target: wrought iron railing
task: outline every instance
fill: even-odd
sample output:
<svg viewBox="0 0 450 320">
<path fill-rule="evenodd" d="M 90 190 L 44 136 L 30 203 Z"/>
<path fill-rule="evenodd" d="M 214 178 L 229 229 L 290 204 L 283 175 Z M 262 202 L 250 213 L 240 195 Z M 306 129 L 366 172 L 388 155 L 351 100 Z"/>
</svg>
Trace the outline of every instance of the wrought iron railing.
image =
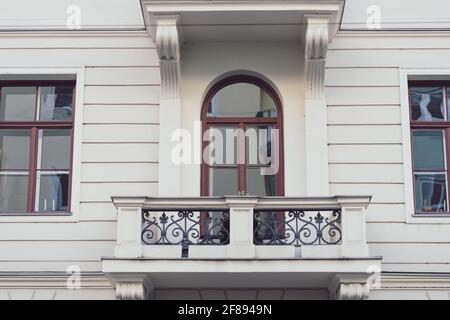
<svg viewBox="0 0 450 320">
<path fill-rule="evenodd" d="M 342 239 L 341 220 L 341 210 L 338 209 L 334 210 L 283 210 L 279 211 L 273 210 L 255 210 L 254 215 L 254 245 L 292 245 L 296 246 L 307 245 L 336 245 L 340 244 Z"/>
<path fill-rule="evenodd" d="M 140 257 L 163 259 L 179 258 L 181 248 L 181 256 L 202 259 L 209 257 L 216 259 L 259 259 L 291 257 L 314 258 L 354 257 L 369 256 L 366 235 L 366 209 L 370 201 L 371 196 L 346 196 L 324 197 L 273 197 L 227 196 L 225 197 L 114 197 L 113 200 L 118 212 L 117 227 L 117 243 L 115 247 L 114 255 L 121 258 Z M 282 250 L 265 248 L 265 245 L 291 246 Z M 303 250 L 295 250 L 295 246 L 303 246 Z M 316 245 L 326 246 L 315 250 Z"/>
<path fill-rule="evenodd" d="M 224 245 L 229 244 L 230 235 L 229 234 L 229 211 L 217 210 L 185 210 L 173 211 L 165 210 L 148 210 L 144 209 L 142 212 L 142 224 L 143 222 L 141 237 L 142 243 L 146 245 L 182 245 L 185 249 L 190 245 Z"/>
<path fill-rule="evenodd" d="M 180 245 L 186 248 L 190 245 L 224 245 L 229 244 L 230 236 L 229 222 L 230 220 L 229 211 L 217 210 L 181 210 L 177 211 L 161 210 L 144 210 L 142 212 L 142 227 L 141 240 L 144 245 Z M 342 237 L 341 224 L 341 210 L 309 210 L 254 210 L 254 245 L 292 245 L 296 246 L 305 245 L 337 245 L 341 243 Z"/>
</svg>

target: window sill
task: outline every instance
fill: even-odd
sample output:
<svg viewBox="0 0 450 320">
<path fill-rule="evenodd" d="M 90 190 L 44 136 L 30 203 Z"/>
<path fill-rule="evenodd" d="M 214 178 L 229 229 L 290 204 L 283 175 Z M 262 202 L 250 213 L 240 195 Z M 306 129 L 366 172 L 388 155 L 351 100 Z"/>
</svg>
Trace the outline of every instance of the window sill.
<svg viewBox="0 0 450 320">
<path fill-rule="evenodd" d="M 436 213 L 417 213 L 413 214 L 407 215 L 406 223 L 411 224 L 450 224 L 450 213 L 444 213 L 440 214 Z"/>
<path fill-rule="evenodd" d="M 12 212 L 0 212 L 0 216 L 69 216 L 73 214 L 70 212 L 57 211 L 59 212 L 52 211 L 54 212 L 18 212 L 20 213 Z"/>
<path fill-rule="evenodd" d="M 68 212 L 69 213 L 59 212 L 55 213 L 0 213 L 0 222 L 25 222 L 23 223 L 30 222 L 34 223 L 41 222 L 45 223 L 62 222 L 78 222 L 78 217 L 72 213 Z"/>
<path fill-rule="evenodd" d="M 450 213 L 420 213 L 416 213 L 411 216 L 416 217 L 445 217 L 450 218 Z"/>
</svg>

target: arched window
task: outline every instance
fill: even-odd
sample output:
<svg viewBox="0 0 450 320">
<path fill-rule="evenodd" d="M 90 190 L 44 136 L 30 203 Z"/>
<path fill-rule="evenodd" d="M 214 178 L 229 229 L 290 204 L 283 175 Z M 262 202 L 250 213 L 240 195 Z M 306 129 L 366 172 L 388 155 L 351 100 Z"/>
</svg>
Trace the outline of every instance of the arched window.
<svg viewBox="0 0 450 320">
<path fill-rule="evenodd" d="M 244 194 L 260 196 L 284 196 L 284 188 L 283 136 L 282 131 L 282 108 L 281 101 L 273 88 L 265 82 L 254 76 L 231 76 L 219 82 L 212 87 L 207 94 L 202 107 L 203 145 L 201 192 L 203 196 L 218 196 Z"/>
</svg>

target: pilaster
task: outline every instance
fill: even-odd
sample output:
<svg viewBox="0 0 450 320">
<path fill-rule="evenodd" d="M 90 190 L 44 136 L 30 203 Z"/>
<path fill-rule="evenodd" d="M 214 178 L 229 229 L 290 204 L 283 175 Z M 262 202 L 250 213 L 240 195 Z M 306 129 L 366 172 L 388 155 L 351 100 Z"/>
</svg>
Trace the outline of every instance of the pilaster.
<svg viewBox="0 0 450 320">
<path fill-rule="evenodd" d="M 306 83 L 305 98 L 305 136 L 306 174 L 307 192 L 308 196 L 329 196 L 328 152 L 327 123 L 327 105 L 325 95 L 325 69 L 328 46 L 330 40 L 329 27 L 331 15 L 306 15 L 305 19 L 307 26 L 305 38 L 305 79 Z"/>
<path fill-rule="evenodd" d="M 155 15 L 153 18 L 155 25 L 152 32 L 159 57 L 161 82 L 161 88 L 159 118 L 159 196 L 181 196 L 181 167 L 172 160 L 172 148 L 173 142 L 171 138 L 174 131 L 181 128 L 180 67 L 180 38 L 178 26 L 180 17 L 177 15 Z"/>
</svg>

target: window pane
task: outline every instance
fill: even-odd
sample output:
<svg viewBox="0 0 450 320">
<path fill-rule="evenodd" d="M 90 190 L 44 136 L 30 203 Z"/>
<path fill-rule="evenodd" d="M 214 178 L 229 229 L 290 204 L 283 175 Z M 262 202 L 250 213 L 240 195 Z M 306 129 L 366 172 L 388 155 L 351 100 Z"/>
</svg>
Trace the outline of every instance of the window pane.
<svg viewBox="0 0 450 320">
<path fill-rule="evenodd" d="M 30 136 L 30 132 L 26 130 L 0 130 L 0 169 L 29 169 L 29 158 Z"/>
<path fill-rule="evenodd" d="M 37 193 L 38 195 L 36 201 L 37 211 L 43 212 L 62 211 L 68 211 L 68 197 L 69 177 L 69 173 L 49 173 L 38 173 L 38 189 Z"/>
<path fill-rule="evenodd" d="M 71 130 L 67 129 L 57 130 L 53 130 L 47 129 L 45 130 L 40 130 L 39 135 L 42 145 L 42 149 L 40 165 L 38 164 L 39 169 L 70 169 L 71 145 Z"/>
<path fill-rule="evenodd" d="M 0 212 L 18 213 L 27 211 L 28 180 L 28 176 L 26 172 L 16 173 L 8 173 L 2 172 L 0 175 Z"/>
<path fill-rule="evenodd" d="M 276 133 L 275 128 L 271 125 L 261 125 L 259 126 L 251 126 L 247 127 L 246 132 L 246 163 L 252 165 L 269 165 L 275 161 L 276 152 L 279 150 L 273 148 L 278 148 L 279 144 L 279 137 Z"/>
<path fill-rule="evenodd" d="M 410 89 L 411 112 L 412 120 L 415 121 L 441 121 L 445 119 L 444 115 L 445 113 L 444 109 L 443 88 L 441 87 L 415 87 Z"/>
<path fill-rule="evenodd" d="M 450 122 L 450 88 L 447 88 L 447 98 L 448 96 L 447 106 L 448 110 L 447 108 L 447 120 L 449 120 Z"/>
<path fill-rule="evenodd" d="M 433 131 L 413 130 L 413 159 L 414 169 L 417 170 L 426 169 L 445 170 L 444 141 L 443 131 Z"/>
<path fill-rule="evenodd" d="M 210 168 L 210 195 L 213 196 L 238 195 L 238 182 L 237 178 L 238 176 L 237 172 L 237 168 Z"/>
<path fill-rule="evenodd" d="M 1 89 L 0 112 L 0 121 L 31 121 L 35 120 L 36 91 L 36 87 L 4 87 Z"/>
<path fill-rule="evenodd" d="M 213 117 L 273 117 L 277 116 L 276 106 L 273 100 L 268 93 L 256 85 L 245 83 L 236 83 L 228 86 L 220 90 L 212 99 L 208 112 L 208 116 Z"/>
<path fill-rule="evenodd" d="M 52 86 L 50 87 L 40 87 L 40 120 L 46 121 L 50 121 L 54 120 L 59 121 L 72 121 L 73 87 L 57 86 Z"/>
<path fill-rule="evenodd" d="M 249 195 L 260 196 L 276 196 L 277 192 L 276 187 L 276 176 L 272 175 L 266 175 L 260 170 L 265 170 L 262 168 L 247 168 L 247 192 Z"/>
<path fill-rule="evenodd" d="M 230 126 L 216 126 L 210 128 L 209 133 L 210 144 L 209 144 L 211 152 L 211 157 L 208 162 L 209 164 L 214 165 L 237 165 L 237 150 L 238 145 L 237 132 L 237 128 Z"/>
<path fill-rule="evenodd" d="M 416 207 L 416 211 L 423 212 L 447 212 L 447 203 L 446 178 L 444 174 L 415 174 L 415 185 Z"/>
</svg>

